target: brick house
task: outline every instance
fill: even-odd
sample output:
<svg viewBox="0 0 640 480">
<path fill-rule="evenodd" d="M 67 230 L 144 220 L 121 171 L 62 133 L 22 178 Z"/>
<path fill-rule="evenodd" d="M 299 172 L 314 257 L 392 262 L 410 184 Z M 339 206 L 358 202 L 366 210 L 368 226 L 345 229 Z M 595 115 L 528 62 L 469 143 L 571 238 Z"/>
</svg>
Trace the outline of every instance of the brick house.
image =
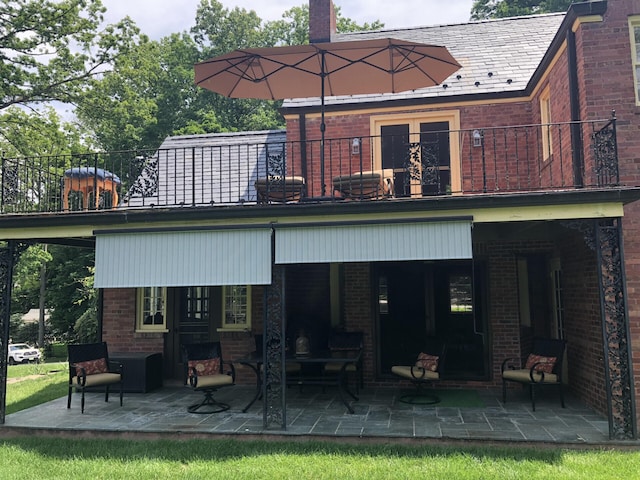
<svg viewBox="0 0 640 480">
<path fill-rule="evenodd" d="M 337 34 L 331 1 L 310 0 L 310 33 L 313 41 L 346 41 L 389 37 L 445 46 L 463 67 L 439 86 L 394 94 L 329 97 L 326 103 L 325 165 L 320 175 L 319 99 L 287 99 L 282 106 L 287 131 L 171 137 L 160 148 L 128 162 L 129 175 L 123 174 L 121 159 L 106 155 L 97 166 L 118 173 L 120 202 L 112 208 L 69 212 L 58 195 L 45 210 L 28 211 L 5 179 L 11 168 L 3 167 L 3 214 L 0 225 L 11 248 L 31 240 L 96 245 L 96 287 L 100 288 L 102 337 L 114 352 L 163 352 L 164 378 L 181 379 L 180 344 L 220 339 L 225 358 L 234 359 L 253 349 L 256 333 L 290 342 L 301 328 L 319 348 L 334 328 L 364 332 L 364 386 L 396 386 L 390 367 L 418 353 L 427 336 L 444 338 L 449 349 L 442 384 L 453 387 L 496 388 L 501 385 L 500 369 L 503 358 L 526 355 L 534 337 L 564 338 L 567 342 L 565 385 L 571 393 L 609 418 L 611 437 L 636 437 L 638 421 L 636 402 L 640 388 L 632 373 L 640 368 L 640 265 L 634 260 L 640 253 L 639 172 L 634 154 L 639 144 L 640 65 L 640 1 L 614 0 L 573 4 L 567 13 L 385 31 Z M 238 382 L 252 382 L 251 372 L 239 369 Z M 294 177 L 293 196 L 278 195 Z M 266 192 L 257 186 L 266 177 Z"/>
</svg>

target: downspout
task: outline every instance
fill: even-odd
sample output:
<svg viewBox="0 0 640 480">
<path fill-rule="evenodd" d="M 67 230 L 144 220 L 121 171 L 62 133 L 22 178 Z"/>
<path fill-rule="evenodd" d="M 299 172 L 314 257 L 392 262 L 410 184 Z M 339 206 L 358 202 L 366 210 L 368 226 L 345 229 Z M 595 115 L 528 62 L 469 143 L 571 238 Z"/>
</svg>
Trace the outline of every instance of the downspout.
<svg viewBox="0 0 640 480">
<path fill-rule="evenodd" d="M 571 123 L 570 127 L 572 151 L 573 183 L 575 187 L 584 187 L 583 173 L 584 169 L 584 159 L 583 144 L 580 123 L 581 118 L 580 111 L 580 102 L 578 76 L 577 57 L 575 34 L 572 29 L 568 29 L 566 37 L 567 43 L 568 76 Z"/>
<path fill-rule="evenodd" d="M 306 137 L 306 117 L 304 113 L 299 114 L 299 136 L 301 148 L 301 176 L 307 180 L 307 160 Z"/>
</svg>

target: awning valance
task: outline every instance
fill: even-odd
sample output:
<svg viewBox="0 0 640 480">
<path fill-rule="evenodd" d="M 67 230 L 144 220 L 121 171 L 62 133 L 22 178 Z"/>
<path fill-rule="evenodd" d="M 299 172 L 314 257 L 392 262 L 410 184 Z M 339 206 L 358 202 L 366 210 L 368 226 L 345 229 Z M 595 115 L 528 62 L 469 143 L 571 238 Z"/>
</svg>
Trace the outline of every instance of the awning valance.
<svg viewBox="0 0 640 480">
<path fill-rule="evenodd" d="M 163 287 L 180 286 L 251 285 L 271 284 L 271 229 L 267 227 L 256 228 L 186 231 L 172 231 L 96 233 L 95 276 L 94 287 L 99 288 L 115 288 L 157 286 Z"/>
<path fill-rule="evenodd" d="M 284 227 L 275 225 L 275 264 L 361 262 L 456 259 L 472 259 L 471 220 L 459 220 L 362 224 Z"/>
</svg>

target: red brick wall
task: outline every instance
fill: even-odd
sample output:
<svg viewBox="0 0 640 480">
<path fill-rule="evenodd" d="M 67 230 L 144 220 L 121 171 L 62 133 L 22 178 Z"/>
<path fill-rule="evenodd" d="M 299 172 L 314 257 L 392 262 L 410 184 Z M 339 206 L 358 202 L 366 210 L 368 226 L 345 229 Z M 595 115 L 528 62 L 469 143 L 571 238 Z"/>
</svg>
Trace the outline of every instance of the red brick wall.
<svg viewBox="0 0 640 480">
<path fill-rule="evenodd" d="M 333 34 L 336 32 L 336 19 L 332 0 L 309 0 L 309 37 L 311 43 L 318 42 L 330 42 Z"/>
<path fill-rule="evenodd" d="M 635 105 L 635 99 L 628 18 L 632 15 L 640 15 L 640 3 L 636 0 L 610 0 L 602 23 L 583 24 L 576 32 L 580 86 L 581 112 L 583 119 L 609 118 L 614 109 L 618 120 L 617 125 L 618 154 L 622 183 L 628 185 L 640 185 L 640 108 Z M 635 373 L 635 399 L 640 398 L 640 290 L 640 207 L 637 203 L 625 206 L 625 216 L 623 222 L 625 259 L 633 369 Z M 640 409 L 636 409 L 640 425 Z"/>
<path fill-rule="evenodd" d="M 136 288 L 128 289 L 105 289 L 103 301 L 103 325 L 102 340 L 108 342 L 109 352 L 164 352 L 164 333 L 137 333 L 135 329 L 136 307 Z"/>
</svg>

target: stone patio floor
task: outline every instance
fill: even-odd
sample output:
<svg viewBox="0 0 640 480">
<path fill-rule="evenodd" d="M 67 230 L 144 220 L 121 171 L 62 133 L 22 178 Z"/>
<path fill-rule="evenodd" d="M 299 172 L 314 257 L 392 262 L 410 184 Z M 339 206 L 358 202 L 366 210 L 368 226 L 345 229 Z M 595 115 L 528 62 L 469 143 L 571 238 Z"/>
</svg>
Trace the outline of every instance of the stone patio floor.
<svg viewBox="0 0 640 480">
<path fill-rule="evenodd" d="M 360 392 L 359 400 L 352 403 L 355 414 L 348 413 L 335 391 L 306 386 L 302 393 L 296 388 L 287 389 L 286 430 L 279 425 L 264 427 L 262 401 L 258 400 L 245 414 L 242 410 L 252 397 L 254 389 L 244 386 L 235 386 L 217 391 L 216 399 L 229 403 L 232 409 L 222 413 L 201 415 L 188 413 L 187 406 L 200 401 L 203 395 L 183 386 L 166 386 L 148 393 L 125 393 L 123 406 L 119 407 L 118 396 L 111 394 L 109 402 L 104 402 L 104 393 L 86 393 L 85 414 L 80 414 L 80 395 L 74 392 L 71 409 L 66 409 L 66 396 L 7 416 L 0 432 L 75 433 L 179 434 L 236 435 L 264 436 L 268 435 L 328 438 L 356 438 L 399 442 L 405 439 L 432 441 L 472 441 L 539 443 L 600 446 L 624 445 L 640 447 L 639 441 L 616 441 L 609 438 L 607 419 L 569 397 L 562 409 L 557 395 L 541 395 L 533 412 L 525 390 L 509 392 L 508 403 L 504 404 L 498 392 L 480 391 L 484 407 L 465 408 L 413 405 L 398 402 L 400 390 L 387 388 L 365 389 Z"/>
</svg>

